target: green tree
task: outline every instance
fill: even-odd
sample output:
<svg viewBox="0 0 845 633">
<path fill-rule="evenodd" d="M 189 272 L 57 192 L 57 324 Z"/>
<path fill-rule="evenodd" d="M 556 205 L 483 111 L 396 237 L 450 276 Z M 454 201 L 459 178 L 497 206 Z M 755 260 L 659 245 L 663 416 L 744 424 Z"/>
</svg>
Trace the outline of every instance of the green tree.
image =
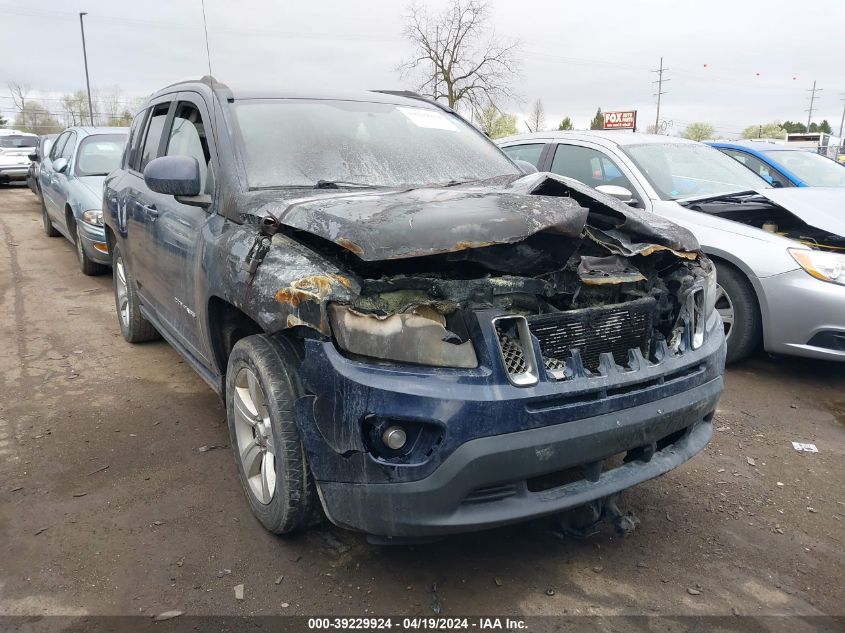
<svg viewBox="0 0 845 633">
<path fill-rule="evenodd" d="M 590 130 L 600 130 L 604 128 L 604 115 L 600 107 L 599 107 L 595 116 L 591 121 L 590 126 Z"/>
<path fill-rule="evenodd" d="M 819 127 L 817 123 L 813 122 L 809 124 L 808 132 L 811 133 L 818 133 L 819 131 Z"/>
<path fill-rule="evenodd" d="M 781 127 L 788 133 L 807 133 L 807 126 L 804 124 L 799 122 L 785 121 Z"/>
<path fill-rule="evenodd" d="M 493 104 L 489 104 L 476 112 L 478 125 L 483 132 L 493 139 L 500 138 L 506 136 L 517 134 L 517 129 L 516 116 L 502 112 Z"/>
<path fill-rule="evenodd" d="M 772 138 L 781 139 L 786 137 L 786 131 L 780 123 L 776 122 L 753 125 L 744 129 L 742 133 L 742 138 L 748 139 L 765 138 Z"/>
<path fill-rule="evenodd" d="M 0 127 L 5 126 L 6 126 L 8 122 L 0 113 Z"/>
<path fill-rule="evenodd" d="M 828 134 L 832 134 L 832 129 L 830 123 L 825 119 L 820 123 L 818 127 L 818 131 L 824 133 Z"/>
<path fill-rule="evenodd" d="M 689 124 L 681 133 L 681 137 L 689 139 L 699 141 L 712 138 L 714 135 L 714 129 L 712 125 L 702 122 L 696 122 Z"/>
<path fill-rule="evenodd" d="M 566 116 L 561 122 L 558 127 L 558 131 L 564 131 L 573 130 L 574 126 L 569 116 Z"/>
</svg>

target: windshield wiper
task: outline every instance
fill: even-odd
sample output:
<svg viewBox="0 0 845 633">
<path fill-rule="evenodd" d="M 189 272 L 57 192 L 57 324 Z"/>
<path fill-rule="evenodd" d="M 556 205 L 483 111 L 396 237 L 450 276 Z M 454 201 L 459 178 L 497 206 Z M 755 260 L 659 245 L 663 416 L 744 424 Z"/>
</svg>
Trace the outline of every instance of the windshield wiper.
<svg viewBox="0 0 845 633">
<path fill-rule="evenodd" d="M 747 201 L 754 198 L 767 200 L 765 196 L 754 190 L 741 191 L 698 197 L 692 197 L 685 199 L 681 199 L 675 200 L 680 204 L 685 206 L 688 205 L 712 201 Z"/>
<path fill-rule="evenodd" d="M 327 189 L 352 188 L 376 188 L 376 185 L 338 180 L 327 180 L 319 179 L 313 188 L 316 189 Z"/>
</svg>

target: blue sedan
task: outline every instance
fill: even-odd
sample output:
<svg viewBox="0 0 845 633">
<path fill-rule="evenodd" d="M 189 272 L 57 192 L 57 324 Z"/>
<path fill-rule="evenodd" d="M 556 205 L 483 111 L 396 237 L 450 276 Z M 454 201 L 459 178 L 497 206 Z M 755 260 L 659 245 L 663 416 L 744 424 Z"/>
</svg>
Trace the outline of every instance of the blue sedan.
<svg viewBox="0 0 845 633">
<path fill-rule="evenodd" d="M 717 141 L 707 143 L 740 162 L 775 186 L 786 187 L 845 187 L 845 166 L 829 158 L 802 148 L 762 141 L 746 141 L 724 142 Z"/>
</svg>

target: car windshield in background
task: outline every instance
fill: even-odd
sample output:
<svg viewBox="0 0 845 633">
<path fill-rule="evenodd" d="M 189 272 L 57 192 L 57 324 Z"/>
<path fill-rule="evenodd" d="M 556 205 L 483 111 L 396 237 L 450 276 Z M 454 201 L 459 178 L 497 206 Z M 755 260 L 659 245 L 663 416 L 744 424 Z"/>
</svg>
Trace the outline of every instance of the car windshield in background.
<svg viewBox="0 0 845 633">
<path fill-rule="evenodd" d="M 649 143 L 621 147 L 648 179 L 660 197 L 665 200 L 674 200 L 769 188 L 769 184 L 740 163 L 717 150 L 703 144 L 681 143 Z"/>
<path fill-rule="evenodd" d="M 383 187 L 416 186 L 427 184 L 486 179 L 501 175 L 516 175 L 520 173 L 508 159 L 478 131 L 458 118 L 438 109 L 356 101 L 328 100 L 274 99 L 236 102 L 234 106 L 243 146 L 249 188 L 314 187 L 320 181 Z"/>
<path fill-rule="evenodd" d="M 106 135 L 93 135 L 85 137 L 82 141 L 77 154 L 76 165 L 76 176 L 105 176 L 119 166 L 127 137 L 125 134 L 108 134 Z"/>
<path fill-rule="evenodd" d="M 762 151 L 773 161 L 781 165 L 802 180 L 809 186 L 845 187 L 845 166 L 823 156 L 812 152 L 796 150 L 766 150 Z"/>
<path fill-rule="evenodd" d="M 32 148 L 37 147 L 38 137 L 33 136 L 11 135 L 7 135 L 3 136 L 0 136 L 0 148 Z"/>
</svg>

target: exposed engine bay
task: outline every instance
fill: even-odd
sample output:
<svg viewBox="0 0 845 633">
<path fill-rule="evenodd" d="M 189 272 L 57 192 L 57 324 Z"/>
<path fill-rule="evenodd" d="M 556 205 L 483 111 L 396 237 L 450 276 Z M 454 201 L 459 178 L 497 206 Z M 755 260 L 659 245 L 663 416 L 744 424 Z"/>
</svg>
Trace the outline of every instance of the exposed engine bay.
<svg viewBox="0 0 845 633">
<path fill-rule="evenodd" d="M 845 236 L 815 226 L 779 204 L 761 195 L 735 194 L 686 203 L 687 208 L 751 226 L 792 239 L 808 247 L 837 252 L 845 252 Z"/>
<path fill-rule="evenodd" d="M 691 343 L 694 329 L 703 327 L 705 294 L 714 269 L 692 235 L 681 227 L 623 204 L 571 180 L 547 174 L 537 174 L 501 184 L 326 197 L 295 201 L 278 215 L 271 240 L 289 248 L 293 241 L 320 255 L 329 266 L 294 279 L 274 293 L 287 325 L 307 336 L 331 336 L 346 354 L 378 362 L 397 362 L 439 367 L 476 368 L 480 363 L 471 339 L 480 335 L 476 317 L 483 312 L 494 324 L 503 358 L 512 376 L 536 376 L 539 364 L 558 378 L 600 371 L 604 362 L 627 367 L 638 359 L 654 361 Z M 540 342 L 540 354 L 531 353 L 532 335 Z"/>
</svg>

